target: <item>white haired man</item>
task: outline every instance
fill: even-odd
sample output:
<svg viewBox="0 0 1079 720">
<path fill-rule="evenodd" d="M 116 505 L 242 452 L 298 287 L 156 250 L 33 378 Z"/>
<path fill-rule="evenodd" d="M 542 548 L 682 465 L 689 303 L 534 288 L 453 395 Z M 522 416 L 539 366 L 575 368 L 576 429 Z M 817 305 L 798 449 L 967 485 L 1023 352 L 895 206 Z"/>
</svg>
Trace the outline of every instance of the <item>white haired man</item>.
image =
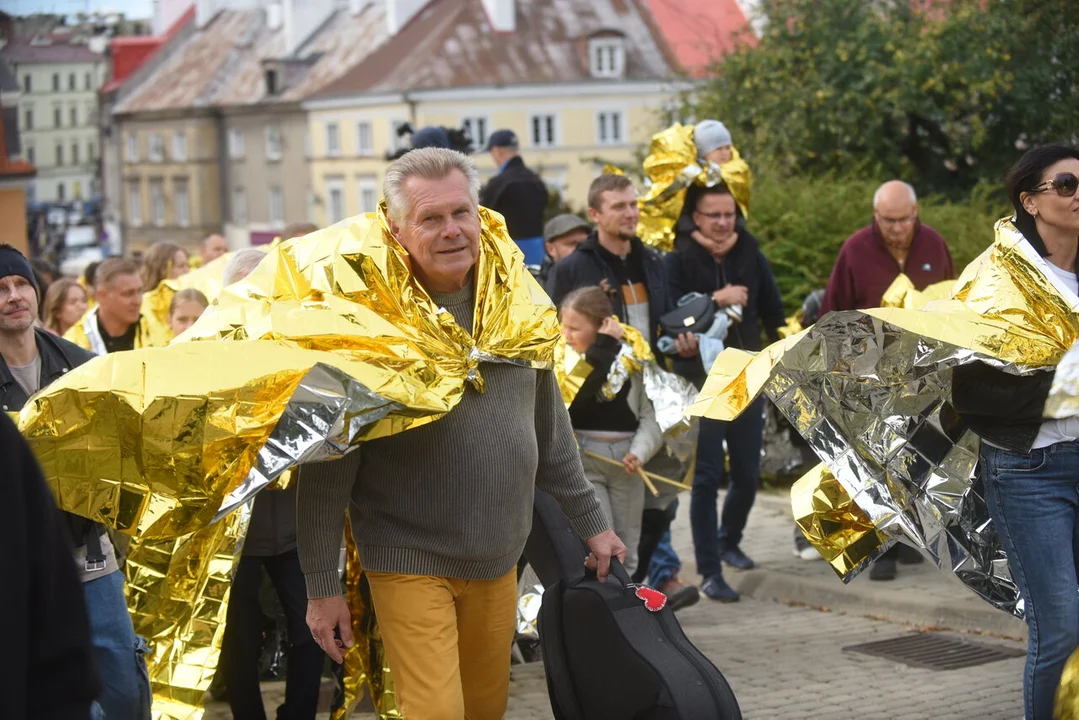
<svg viewBox="0 0 1079 720">
<path fill-rule="evenodd" d="M 350 616 L 337 574 L 340 540 L 348 510 L 403 715 L 410 718 L 494 720 L 505 716 L 508 700 L 511 645 L 516 627 L 516 564 L 529 533 L 535 488 L 553 495 L 591 551 L 585 562 L 605 579 L 612 556 L 624 558 L 626 548 L 612 531 L 581 464 L 570 424 L 553 372 L 504 362 L 481 363 L 486 389 L 481 393 L 469 386 L 460 402 L 442 419 L 398 434 L 368 441 L 341 459 L 303 466 L 298 485 L 297 538 L 308 591 L 308 625 L 317 642 L 334 660 L 341 661 L 343 647 L 351 646 Z M 477 172 L 468 157 L 451 150 L 427 148 L 408 153 L 387 169 L 384 187 L 390 231 L 408 254 L 414 281 L 468 333 L 473 332 L 474 286 L 482 285 L 480 253 L 491 252 L 480 240 Z"/>
<path fill-rule="evenodd" d="M 919 291 L 930 285 L 956 277 L 954 262 L 942 237 L 936 230 L 919 222 L 917 200 L 914 188 L 905 182 L 894 180 L 880 185 L 873 198 L 874 219 L 870 226 L 860 229 L 844 242 L 830 276 L 821 305 L 820 316 L 832 311 L 863 309 L 879 307 L 884 293 L 900 273 L 906 274 Z M 899 543 L 874 563 L 870 570 L 870 580 L 893 580 L 897 574 L 897 562 L 918 563 L 923 560 L 920 553 Z M 795 554 L 810 560 L 813 555 L 801 533 L 795 529 Z"/>
</svg>

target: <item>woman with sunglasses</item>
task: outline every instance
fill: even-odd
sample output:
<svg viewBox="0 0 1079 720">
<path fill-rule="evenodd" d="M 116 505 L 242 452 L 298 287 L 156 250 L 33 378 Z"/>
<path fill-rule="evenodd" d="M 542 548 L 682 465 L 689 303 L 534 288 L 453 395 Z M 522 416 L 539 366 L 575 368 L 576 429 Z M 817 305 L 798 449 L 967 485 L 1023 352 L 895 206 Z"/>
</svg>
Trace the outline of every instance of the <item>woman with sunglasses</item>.
<svg viewBox="0 0 1079 720">
<path fill-rule="evenodd" d="M 1028 631 L 1028 653 L 1024 678 L 1025 720 L 1050 720 L 1053 715 L 1054 698 L 1066 660 L 1079 643 L 1079 441 L 1079 418 L 1043 421 L 1042 414 L 1055 371 L 1050 370 L 1019 376 L 979 363 L 957 367 L 953 374 L 952 403 L 967 425 L 982 438 L 978 473 L 984 483 L 988 509 L 1007 555 L 1010 570 L 1023 598 Z M 1059 145 L 1049 145 L 1029 150 L 1008 173 L 1007 189 L 1015 211 L 1015 225 L 1073 296 L 1079 293 L 1076 265 L 1079 236 L 1079 150 Z"/>
</svg>

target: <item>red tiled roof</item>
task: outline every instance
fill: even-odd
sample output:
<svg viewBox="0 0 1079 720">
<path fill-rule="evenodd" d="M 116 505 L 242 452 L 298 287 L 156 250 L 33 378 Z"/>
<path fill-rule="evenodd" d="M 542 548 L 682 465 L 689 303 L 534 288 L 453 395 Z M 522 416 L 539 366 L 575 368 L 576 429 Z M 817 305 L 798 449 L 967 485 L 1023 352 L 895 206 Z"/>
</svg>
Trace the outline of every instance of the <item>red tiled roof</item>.
<svg viewBox="0 0 1079 720">
<path fill-rule="evenodd" d="M 482 0 L 431 0 L 399 33 L 338 80 L 318 93 L 318 97 L 425 89 L 579 82 L 592 80 L 588 54 L 588 38 L 598 33 L 611 32 L 625 36 L 625 78 L 655 80 L 669 78 L 679 72 L 657 32 L 644 0 L 516 0 L 514 32 L 506 33 L 492 31 Z"/>
<path fill-rule="evenodd" d="M 740 42 L 755 46 L 757 41 L 747 18 L 736 0 L 645 0 L 665 40 L 676 56 L 680 65 L 692 75 L 701 77 L 708 68 L 734 49 Z"/>
<path fill-rule="evenodd" d="M 112 78 L 102 87 L 101 92 L 108 93 L 120 87 L 147 60 L 154 55 L 161 46 L 174 36 L 189 22 L 194 21 L 197 9 L 193 6 L 183 14 L 160 36 L 130 36 L 113 38 L 109 44 L 112 61 Z"/>
</svg>

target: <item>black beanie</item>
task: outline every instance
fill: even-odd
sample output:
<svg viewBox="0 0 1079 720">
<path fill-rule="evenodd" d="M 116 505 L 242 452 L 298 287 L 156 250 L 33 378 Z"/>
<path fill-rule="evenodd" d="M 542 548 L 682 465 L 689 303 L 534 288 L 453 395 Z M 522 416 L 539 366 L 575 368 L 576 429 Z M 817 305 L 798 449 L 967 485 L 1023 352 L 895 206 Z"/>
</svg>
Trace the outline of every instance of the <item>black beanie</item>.
<svg viewBox="0 0 1079 720">
<path fill-rule="evenodd" d="M 25 256 L 15 248 L 11 246 L 0 245 L 0 278 L 12 275 L 21 276 L 28 280 L 38 293 L 40 293 L 31 265 Z"/>
</svg>

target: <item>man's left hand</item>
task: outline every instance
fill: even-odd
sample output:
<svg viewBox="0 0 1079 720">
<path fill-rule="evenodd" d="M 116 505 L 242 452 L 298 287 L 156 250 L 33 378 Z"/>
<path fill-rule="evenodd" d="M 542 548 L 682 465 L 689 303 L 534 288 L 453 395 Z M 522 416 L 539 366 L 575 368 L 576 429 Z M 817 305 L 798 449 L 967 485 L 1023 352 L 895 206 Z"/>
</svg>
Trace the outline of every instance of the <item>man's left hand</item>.
<svg viewBox="0 0 1079 720">
<path fill-rule="evenodd" d="M 675 348 L 680 357 L 687 358 L 691 358 L 697 356 L 699 352 L 699 341 L 694 333 L 680 333 L 675 340 Z"/>
<path fill-rule="evenodd" d="M 624 563 L 627 550 L 624 544 L 612 530 L 607 530 L 586 540 L 591 552 L 585 560 L 585 565 L 588 569 L 596 571 L 598 580 L 604 583 L 609 573 L 611 558 L 616 557 Z"/>
</svg>

